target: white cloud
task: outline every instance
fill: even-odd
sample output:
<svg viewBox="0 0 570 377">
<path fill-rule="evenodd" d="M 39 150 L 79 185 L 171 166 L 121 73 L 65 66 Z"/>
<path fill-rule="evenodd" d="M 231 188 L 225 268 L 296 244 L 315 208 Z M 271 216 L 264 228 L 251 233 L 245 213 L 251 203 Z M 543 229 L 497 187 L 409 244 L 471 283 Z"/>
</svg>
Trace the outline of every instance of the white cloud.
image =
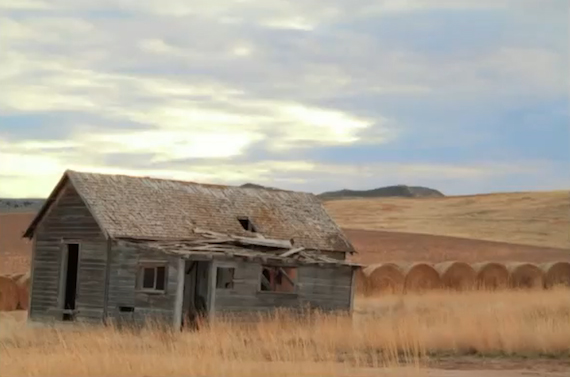
<svg viewBox="0 0 570 377">
<path fill-rule="evenodd" d="M 297 30 L 310 31 L 315 28 L 315 24 L 307 20 L 302 17 L 294 17 L 292 18 L 283 18 L 269 19 L 263 22 L 262 24 L 269 27 L 273 28 L 282 29 L 290 29 Z"/>
<path fill-rule="evenodd" d="M 147 153 L 152 150 L 158 157 L 151 162 L 169 161 L 178 159 L 199 158 L 223 158 L 237 156 L 243 153 L 248 146 L 254 142 L 262 139 L 264 135 L 242 132 L 205 132 L 158 130 L 115 134 L 97 134 L 85 135 L 84 147 L 91 149 L 91 153 L 113 153 L 117 151 L 124 153 Z"/>
<path fill-rule="evenodd" d="M 155 38 L 153 39 L 147 39 L 139 41 L 138 44 L 141 50 L 144 51 L 157 54 L 174 56 L 181 57 L 188 57 L 192 55 L 180 48 L 175 47 L 170 45 L 166 43 L 160 39 Z"/>
<path fill-rule="evenodd" d="M 35 0 L 2 0 L 0 3 L 0 9 L 15 10 L 44 10 L 50 8 L 49 4 L 45 1 Z"/>
<path fill-rule="evenodd" d="M 4 79 L 4 88 L 9 89 L 0 93 L 0 108 L 22 112 L 61 111 L 80 111 L 106 119 L 135 122 L 153 127 L 154 131 L 141 133 L 135 130 L 129 134 L 113 135 L 112 139 L 124 145 L 137 144 L 145 147 L 132 147 L 133 151 L 153 147 L 140 140 L 157 140 L 156 148 L 170 152 L 167 156 L 184 157 L 227 156 L 242 153 L 245 147 L 264 138 L 266 132 L 277 129 L 284 135 L 282 140 L 268 140 L 268 145 L 280 149 L 294 147 L 297 140 L 326 145 L 358 142 L 357 133 L 372 124 L 372 121 L 343 112 L 319 108 L 289 101 L 266 100 L 248 96 L 245 92 L 214 81 L 205 80 L 201 83 L 193 84 L 184 79 L 177 81 L 160 77 L 107 73 L 74 68 L 64 61 L 47 59 L 40 63 L 27 60 L 22 55 L 15 55 L 10 58 L 19 64 L 21 71 Z M 43 75 L 33 83 L 20 83 L 20 78 L 27 72 Z M 196 96 L 207 97 L 202 101 L 197 103 L 190 99 Z M 197 146 L 208 141 L 215 145 L 210 148 Z M 86 135 L 83 139 L 96 138 Z M 175 140 L 181 147 L 174 147 Z M 187 147 L 187 153 L 180 152 Z M 148 99 L 139 103 L 140 98 Z"/>
<path fill-rule="evenodd" d="M 61 166 L 57 158 L 40 154 L 33 155 L 21 153 L 17 154 L 0 152 L 1 170 L 1 174 L 6 175 L 19 175 L 23 176 L 40 174 L 41 175 L 51 174 L 59 172 Z"/>
<path fill-rule="evenodd" d="M 287 148 L 296 145 L 296 142 L 303 141 L 318 141 L 323 144 L 350 144 L 359 141 L 358 132 L 370 127 L 372 124 L 371 120 L 363 119 L 348 115 L 339 111 L 335 111 L 311 108 L 300 105 L 287 105 L 278 107 L 283 117 L 282 122 L 289 124 L 284 130 L 284 137 L 278 142 L 271 142 L 269 143 L 278 149 Z"/>
<path fill-rule="evenodd" d="M 248 56 L 252 54 L 253 50 L 250 46 L 244 45 L 236 45 L 238 46 L 234 46 L 231 50 L 232 53 L 237 56 Z"/>
</svg>

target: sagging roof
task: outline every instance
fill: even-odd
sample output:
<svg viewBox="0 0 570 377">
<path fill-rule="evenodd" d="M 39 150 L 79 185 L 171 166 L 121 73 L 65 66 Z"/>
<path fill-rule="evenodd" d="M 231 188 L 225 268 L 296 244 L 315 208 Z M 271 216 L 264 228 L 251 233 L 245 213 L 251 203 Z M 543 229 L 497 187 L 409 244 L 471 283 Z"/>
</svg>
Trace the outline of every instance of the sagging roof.
<svg viewBox="0 0 570 377">
<path fill-rule="evenodd" d="M 293 241 L 293 246 L 316 250 L 354 252 L 354 248 L 338 226 L 328 214 L 317 197 L 309 193 L 216 185 L 143 177 L 89 173 L 67 170 L 64 175 L 26 232 L 24 237 L 31 237 L 37 225 L 66 183 L 70 182 L 81 197 L 104 232 L 111 238 L 155 240 L 187 240 L 202 237 L 193 230 L 201 229 L 247 237 L 263 237 Z M 237 218 L 247 218 L 255 228 L 255 233 L 246 231 Z"/>
</svg>

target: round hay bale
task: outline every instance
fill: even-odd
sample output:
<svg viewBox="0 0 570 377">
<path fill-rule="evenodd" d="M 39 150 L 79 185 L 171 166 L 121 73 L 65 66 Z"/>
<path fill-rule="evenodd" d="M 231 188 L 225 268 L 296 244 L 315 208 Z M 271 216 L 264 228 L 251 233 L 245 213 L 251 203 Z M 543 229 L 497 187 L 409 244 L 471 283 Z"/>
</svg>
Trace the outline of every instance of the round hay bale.
<svg viewBox="0 0 570 377">
<path fill-rule="evenodd" d="M 16 283 L 18 290 L 18 297 L 19 305 L 20 309 L 24 310 L 28 310 L 29 298 L 30 273 L 26 273 L 19 277 Z"/>
<path fill-rule="evenodd" d="M 368 286 L 368 282 L 366 277 L 363 271 L 363 268 L 357 268 L 355 274 L 356 272 L 356 278 L 355 276 L 356 284 L 356 292 L 359 294 L 364 295 L 368 295 L 369 291 Z"/>
<path fill-rule="evenodd" d="M 565 286 L 570 287 L 570 262 L 554 262 L 550 263 L 546 263 L 539 266 L 543 272 L 544 276 L 544 284 L 546 288 L 552 288 L 556 286 Z"/>
<path fill-rule="evenodd" d="M 506 266 L 500 263 L 494 262 L 483 262 L 479 263 L 471 264 L 475 272 L 478 289 L 491 290 L 496 290 L 508 288 L 509 276 L 509 272 Z"/>
<path fill-rule="evenodd" d="M 510 263 L 506 265 L 509 272 L 509 285 L 514 288 L 521 288 L 532 289 L 543 288 L 544 282 L 544 275 L 542 270 L 537 265 L 530 263 Z"/>
<path fill-rule="evenodd" d="M 17 309 L 18 305 L 18 289 L 16 283 L 10 278 L 6 276 L 0 276 L 0 311 L 12 311 Z"/>
<path fill-rule="evenodd" d="M 367 279 L 368 291 L 369 294 L 397 294 L 402 293 L 404 285 L 404 280 L 405 278 L 404 273 L 398 265 L 394 263 L 383 263 L 369 266 L 363 270 Z"/>
<path fill-rule="evenodd" d="M 8 277 L 9 277 L 13 280 L 16 281 L 26 273 L 12 273 L 14 274 L 9 274 Z"/>
<path fill-rule="evenodd" d="M 450 289 L 462 291 L 466 290 L 470 290 L 474 288 L 476 280 L 476 274 L 474 269 L 467 263 L 455 261 L 449 261 L 436 264 L 435 268 L 439 274 L 443 286 Z"/>
<path fill-rule="evenodd" d="M 417 263 L 414 263 L 408 266 L 404 270 L 405 277 L 404 282 L 404 292 L 423 292 L 428 290 L 441 288 L 441 279 L 436 269 L 431 264 L 421 262 Z"/>
</svg>

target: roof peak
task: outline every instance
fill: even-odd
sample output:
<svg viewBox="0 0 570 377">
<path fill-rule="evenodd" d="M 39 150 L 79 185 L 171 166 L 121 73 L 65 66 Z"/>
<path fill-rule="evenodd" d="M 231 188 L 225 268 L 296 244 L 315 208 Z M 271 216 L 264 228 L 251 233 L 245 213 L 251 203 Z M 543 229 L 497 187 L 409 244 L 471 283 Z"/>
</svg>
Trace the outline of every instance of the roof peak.
<svg viewBox="0 0 570 377">
<path fill-rule="evenodd" d="M 209 188 L 218 188 L 222 189 L 227 188 L 232 188 L 244 190 L 257 190 L 262 189 L 270 191 L 283 191 L 301 193 L 314 195 L 312 193 L 279 189 L 271 189 L 263 187 L 256 188 L 250 187 L 246 187 L 235 185 L 228 185 L 193 181 L 170 178 L 165 178 L 147 175 L 133 175 L 121 173 L 106 173 L 74 170 L 70 169 L 66 169 L 65 174 L 66 175 L 96 176 L 112 177 L 132 179 L 142 180 L 144 179 L 156 181 L 179 183 L 192 185 L 196 185 Z"/>
</svg>

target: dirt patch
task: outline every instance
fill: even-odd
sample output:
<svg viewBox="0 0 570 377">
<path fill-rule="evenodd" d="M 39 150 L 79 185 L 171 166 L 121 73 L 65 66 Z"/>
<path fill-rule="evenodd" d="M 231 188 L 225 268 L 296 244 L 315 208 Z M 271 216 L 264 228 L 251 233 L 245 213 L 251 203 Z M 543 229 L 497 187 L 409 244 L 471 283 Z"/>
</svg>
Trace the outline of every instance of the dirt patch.
<svg viewBox="0 0 570 377">
<path fill-rule="evenodd" d="M 566 358 L 557 359 L 553 358 L 521 358 L 513 357 L 509 358 L 505 357 L 490 358 L 474 357 L 442 357 L 431 361 L 428 365 L 431 368 L 450 370 L 520 370 L 530 371 L 567 372 L 570 370 L 570 359 Z"/>
<path fill-rule="evenodd" d="M 352 259 L 366 264 L 396 261 L 426 261 L 436 263 L 451 260 L 457 260 L 469 263 L 487 261 L 514 261 L 538 263 L 554 261 L 570 261 L 570 250 L 478 240 L 462 238 L 398 232 L 361 230 L 355 229 L 342 229 L 359 252 Z"/>
<path fill-rule="evenodd" d="M 566 377 L 568 372 L 553 372 L 537 370 L 530 371 L 528 370 L 479 370 L 475 371 L 455 370 L 437 370 L 429 369 L 425 375 L 431 377 L 530 377 L 534 376 L 549 377 Z"/>
</svg>

